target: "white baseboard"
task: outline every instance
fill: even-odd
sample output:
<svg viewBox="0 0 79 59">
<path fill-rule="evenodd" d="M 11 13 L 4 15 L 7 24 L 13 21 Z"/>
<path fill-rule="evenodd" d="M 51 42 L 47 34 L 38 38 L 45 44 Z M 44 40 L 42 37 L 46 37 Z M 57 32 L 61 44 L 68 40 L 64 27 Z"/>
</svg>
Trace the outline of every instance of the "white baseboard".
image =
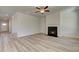
<svg viewBox="0 0 79 59">
<path fill-rule="evenodd" d="M 30 34 L 18 34 L 17 37 L 22 37 L 32 35 L 37 34 L 39 33 L 32 33 Z"/>
<path fill-rule="evenodd" d="M 79 39 L 79 36 L 70 36 L 64 35 L 60 35 L 60 37 L 63 36 L 64 37 L 75 38 Z"/>
<path fill-rule="evenodd" d="M 66 36 L 68 37 L 75 38 L 79 39 L 79 36 Z"/>
</svg>

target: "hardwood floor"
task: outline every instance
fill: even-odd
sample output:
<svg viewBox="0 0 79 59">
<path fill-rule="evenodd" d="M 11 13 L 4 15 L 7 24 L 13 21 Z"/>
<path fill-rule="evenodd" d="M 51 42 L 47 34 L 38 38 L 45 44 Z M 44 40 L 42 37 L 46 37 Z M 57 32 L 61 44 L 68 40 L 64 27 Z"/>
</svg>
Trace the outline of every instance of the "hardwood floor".
<svg viewBox="0 0 79 59">
<path fill-rule="evenodd" d="M 1 33 L 0 36 L 0 51 L 3 52 L 57 52 L 55 51 L 60 52 L 79 52 L 79 39 L 73 39 L 61 37 L 61 38 L 50 37 L 43 34 L 39 34 L 27 36 L 19 38 L 16 37 L 9 33 Z"/>
</svg>

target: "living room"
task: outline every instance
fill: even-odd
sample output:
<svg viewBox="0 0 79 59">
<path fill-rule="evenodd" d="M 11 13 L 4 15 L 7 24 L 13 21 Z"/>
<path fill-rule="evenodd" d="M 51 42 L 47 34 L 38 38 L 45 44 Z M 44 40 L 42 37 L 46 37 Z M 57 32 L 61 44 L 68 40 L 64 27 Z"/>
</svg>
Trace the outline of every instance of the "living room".
<svg viewBox="0 0 79 59">
<path fill-rule="evenodd" d="M 75 44 L 79 42 L 78 40 L 79 38 L 79 26 L 78 28 L 79 22 L 78 18 L 79 14 L 79 7 L 73 6 L 0 6 L 0 10 L 1 10 L 0 16 L 1 20 L 6 21 L 7 21 L 7 23 L 5 22 L 1 22 L 2 27 L 1 25 L 2 30 L 5 30 L 1 32 L 1 36 L 0 37 L 1 39 L 0 44 L 1 42 L 1 47 L 0 51 L 20 51 L 18 52 L 26 51 L 24 52 L 28 51 L 30 52 L 32 51 L 36 51 L 34 52 L 40 51 L 44 52 L 45 51 L 79 51 L 79 49 L 78 44 Z M 38 10 L 36 9 L 42 10 L 40 9 L 44 9 L 48 12 L 45 12 L 41 13 L 41 11 L 37 12 Z M 4 48 L 2 48 L 2 41 L 4 41 Z M 71 47 L 73 44 L 74 46 L 75 47 Z M 30 41 L 28 40 L 29 38 L 30 40 Z M 11 46 L 12 44 L 13 46 L 13 47 Z M 19 39 L 20 41 L 17 40 Z M 19 48 L 22 47 L 24 48 Z M 17 45 L 17 49 L 16 47 Z M 27 47 L 28 45 L 28 49 Z M 53 45 L 53 49 L 52 47 Z M 50 11 L 47 11 L 48 10 Z M 22 41 L 23 40 L 25 41 Z M 74 44 L 73 43 L 74 41 Z M 24 44 L 25 43 L 27 44 Z"/>
</svg>

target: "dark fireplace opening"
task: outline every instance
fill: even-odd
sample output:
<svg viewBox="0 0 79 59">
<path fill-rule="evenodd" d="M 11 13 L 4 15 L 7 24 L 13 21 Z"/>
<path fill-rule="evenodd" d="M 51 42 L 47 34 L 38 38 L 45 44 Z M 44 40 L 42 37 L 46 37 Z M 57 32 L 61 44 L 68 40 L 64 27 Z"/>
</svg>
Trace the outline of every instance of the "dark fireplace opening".
<svg viewBox="0 0 79 59">
<path fill-rule="evenodd" d="M 57 37 L 58 36 L 57 33 L 57 27 L 48 27 L 48 35 L 51 36 Z"/>
</svg>

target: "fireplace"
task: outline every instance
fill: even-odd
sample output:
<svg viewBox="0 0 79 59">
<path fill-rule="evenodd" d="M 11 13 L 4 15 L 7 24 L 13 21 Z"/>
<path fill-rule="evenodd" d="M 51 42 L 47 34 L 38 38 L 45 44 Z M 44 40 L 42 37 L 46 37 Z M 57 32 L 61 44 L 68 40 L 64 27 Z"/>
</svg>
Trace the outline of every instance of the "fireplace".
<svg viewBox="0 0 79 59">
<path fill-rule="evenodd" d="M 48 35 L 51 36 L 57 37 L 57 27 L 48 27 Z"/>
</svg>

